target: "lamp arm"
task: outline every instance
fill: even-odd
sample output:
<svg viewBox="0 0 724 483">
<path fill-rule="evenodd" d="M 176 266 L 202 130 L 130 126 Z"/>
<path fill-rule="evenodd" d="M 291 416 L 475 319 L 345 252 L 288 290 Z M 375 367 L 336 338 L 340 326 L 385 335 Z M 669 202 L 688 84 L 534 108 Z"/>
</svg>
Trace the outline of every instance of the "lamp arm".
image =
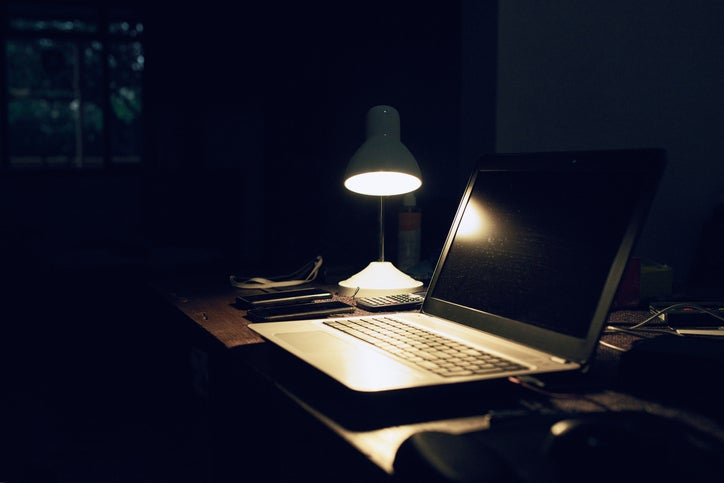
<svg viewBox="0 0 724 483">
<path fill-rule="evenodd" d="M 379 196 L 380 200 L 379 207 L 380 207 L 379 214 L 379 261 L 384 263 L 385 259 L 384 247 L 385 245 L 385 234 L 384 211 L 384 196 Z"/>
</svg>

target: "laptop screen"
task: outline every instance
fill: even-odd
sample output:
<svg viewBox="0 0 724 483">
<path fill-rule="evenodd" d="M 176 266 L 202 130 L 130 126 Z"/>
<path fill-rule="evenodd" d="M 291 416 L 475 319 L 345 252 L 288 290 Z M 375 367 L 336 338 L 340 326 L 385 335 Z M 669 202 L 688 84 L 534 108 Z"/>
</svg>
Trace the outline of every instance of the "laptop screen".
<svg viewBox="0 0 724 483">
<path fill-rule="evenodd" d="M 504 155 L 494 155 L 482 158 L 470 180 L 449 235 L 435 276 L 431 283 L 429 309 L 442 308 L 444 313 L 451 311 L 479 328 L 516 338 L 528 336 L 545 349 L 570 343 L 578 346 L 591 335 L 592 325 L 606 313 L 633 244 L 633 237 L 653 194 L 653 182 L 660 168 L 649 151 Z M 551 334 L 561 334 L 561 339 L 551 338 Z M 534 327 L 541 330 L 532 332 L 525 327 Z"/>
</svg>

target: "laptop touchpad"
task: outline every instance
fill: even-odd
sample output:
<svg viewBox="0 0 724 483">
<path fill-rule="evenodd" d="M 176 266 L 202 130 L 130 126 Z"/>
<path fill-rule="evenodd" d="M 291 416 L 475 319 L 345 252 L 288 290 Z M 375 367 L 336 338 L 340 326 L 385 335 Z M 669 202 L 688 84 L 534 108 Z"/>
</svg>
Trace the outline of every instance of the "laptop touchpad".
<svg viewBox="0 0 724 483">
<path fill-rule="evenodd" d="M 276 334 L 277 338 L 292 346 L 295 351 L 310 354 L 306 360 L 323 371 L 333 375 L 342 383 L 355 390 L 372 391 L 404 386 L 415 380 L 419 379 L 420 375 L 403 365 L 378 353 L 371 348 L 364 348 L 321 331 L 293 332 Z"/>
<path fill-rule="evenodd" d="M 312 352 L 349 351 L 357 349 L 354 345 L 345 341 L 335 337 L 322 331 L 309 331 L 305 332 L 299 332 L 281 333 L 276 335 L 277 338 L 286 342 L 304 352 Z"/>
</svg>

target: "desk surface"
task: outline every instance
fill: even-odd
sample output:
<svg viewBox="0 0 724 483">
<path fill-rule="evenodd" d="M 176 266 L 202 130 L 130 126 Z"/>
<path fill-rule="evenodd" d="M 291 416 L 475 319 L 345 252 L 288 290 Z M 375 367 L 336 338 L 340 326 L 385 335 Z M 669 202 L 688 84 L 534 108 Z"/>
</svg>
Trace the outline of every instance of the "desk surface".
<svg viewBox="0 0 724 483">
<path fill-rule="evenodd" d="M 159 294 L 228 348 L 232 348 L 264 342 L 259 336 L 247 327 L 250 321 L 245 318 L 246 312 L 234 306 L 236 296 L 260 292 L 256 290 L 235 289 L 223 280 L 210 280 L 202 278 L 163 280 L 154 282 L 152 286 Z M 618 311 L 611 314 L 611 321 L 640 321 L 647 315 L 643 311 Z M 615 343 L 630 344 L 632 337 L 612 336 L 611 338 Z M 354 305 L 354 298 L 336 294 L 335 298 Z M 370 314 L 358 308 L 352 315 Z M 328 287 L 334 293 L 335 287 Z"/>
<path fill-rule="evenodd" d="M 229 349 L 263 342 L 260 336 L 248 328 L 250 321 L 245 318 L 246 312 L 236 307 L 235 302 L 237 296 L 261 292 L 257 290 L 239 289 L 232 287 L 223 280 L 189 279 L 185 280 L 164 280 L 153 283 L 152 287 L 171 303 Z M 354 305 L 353 298 L 335 294 L 334 298 Z M 358 309 L 352 315 L 360 315 L 369 313 Z"/>
<path fill-rule="evenodd" d="M 341 393 L 339 388 L 326 386 L 323 375 L 318 385 L 309 383 L 316 378 L 311 368 L 295 366 L 295 370 L 307 371 L 302 378 L 293 372 L 279 371 L 279 364 L 269 364 L 269 357 L 278 357 L 274 348 L 249 329 L 245 313 L 235 306 L 235 296 L 250 292 L 233 288 L 222 280 L 210 282 L 203 280 L 162 281 L 153 285 L 166 299 L 228 349 L 246 349 L 252 356 L 249 360 L 287 397 L 363 454 L 388 474 L 392 473 L 395 454 L 401 443 L 412 434 L 425 430 L 438 430 L 459 433 L 489 428 L 491 413 L 502 410 L 507 411 L 525 410 L 535 406 L 564 411 L 641 410 L 684 420 L 700 429 L 715 433 L 724 440 L 724 429 L 717 423 L 702 415 L 668 407 L 611 389 L 598 381 L 590 385 L 584 384 L 566 394 L 543 394 L 507 383 L 505 398 L 486 406 L 480 404 L 481 393 L 477 388 L 461 395 L 455 402 L 456 410 L 452 413 L 442 400 L 426 394 L 421 398 L 413 395 L 406 399 L 359 401 L 358 414 L 367 413 L 381 414 L 386 403 L 395 408 L 422 406 L 421 401 L 427 402 L 430 410 L 396 419 L 388 413 L 379 420 L 352 421 L 324 401 L 350 397 Z M 605 372 L 618 360 L 620 352 L 605 345 L 599 345 L 594 366 Z M 617 333 L 602 336 L 604 343 L 621 348 L 628 348 L 637 338 L 629 334 Z M 643 311 L 619 311 L 611 313 L 610 322 L 638 322 L 648 315 Z M 353 298 L 334 296 L 353 304 Z M 357 315 L 368 313 L 358 309 Z M 300 380 L 304 381 L 304 386 L 297 384 Z"/>
</svg>

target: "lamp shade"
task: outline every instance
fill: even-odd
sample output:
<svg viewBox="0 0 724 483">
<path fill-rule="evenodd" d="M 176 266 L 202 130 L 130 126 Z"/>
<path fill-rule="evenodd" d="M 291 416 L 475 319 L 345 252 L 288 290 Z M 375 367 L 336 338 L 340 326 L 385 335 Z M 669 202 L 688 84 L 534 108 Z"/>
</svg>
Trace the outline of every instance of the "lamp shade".
<svg viewBox="0 0 724 483">
<path fill-rule="evenodd" d="M 379 196 L 387 196 L 407 193 L 415 190 L 421 186 L 421 173 L 417 162 L 412 154 L 400 140 L 400 123 L 399 114 L 396 109 L 390 106 L 381 105 L 373 107 L 368 111 L 366 121 L 366 141 L 359 147 L 350 160 L 345 175 L 345 187 L 351 191 L 361 194 Z"/>
</svg>

